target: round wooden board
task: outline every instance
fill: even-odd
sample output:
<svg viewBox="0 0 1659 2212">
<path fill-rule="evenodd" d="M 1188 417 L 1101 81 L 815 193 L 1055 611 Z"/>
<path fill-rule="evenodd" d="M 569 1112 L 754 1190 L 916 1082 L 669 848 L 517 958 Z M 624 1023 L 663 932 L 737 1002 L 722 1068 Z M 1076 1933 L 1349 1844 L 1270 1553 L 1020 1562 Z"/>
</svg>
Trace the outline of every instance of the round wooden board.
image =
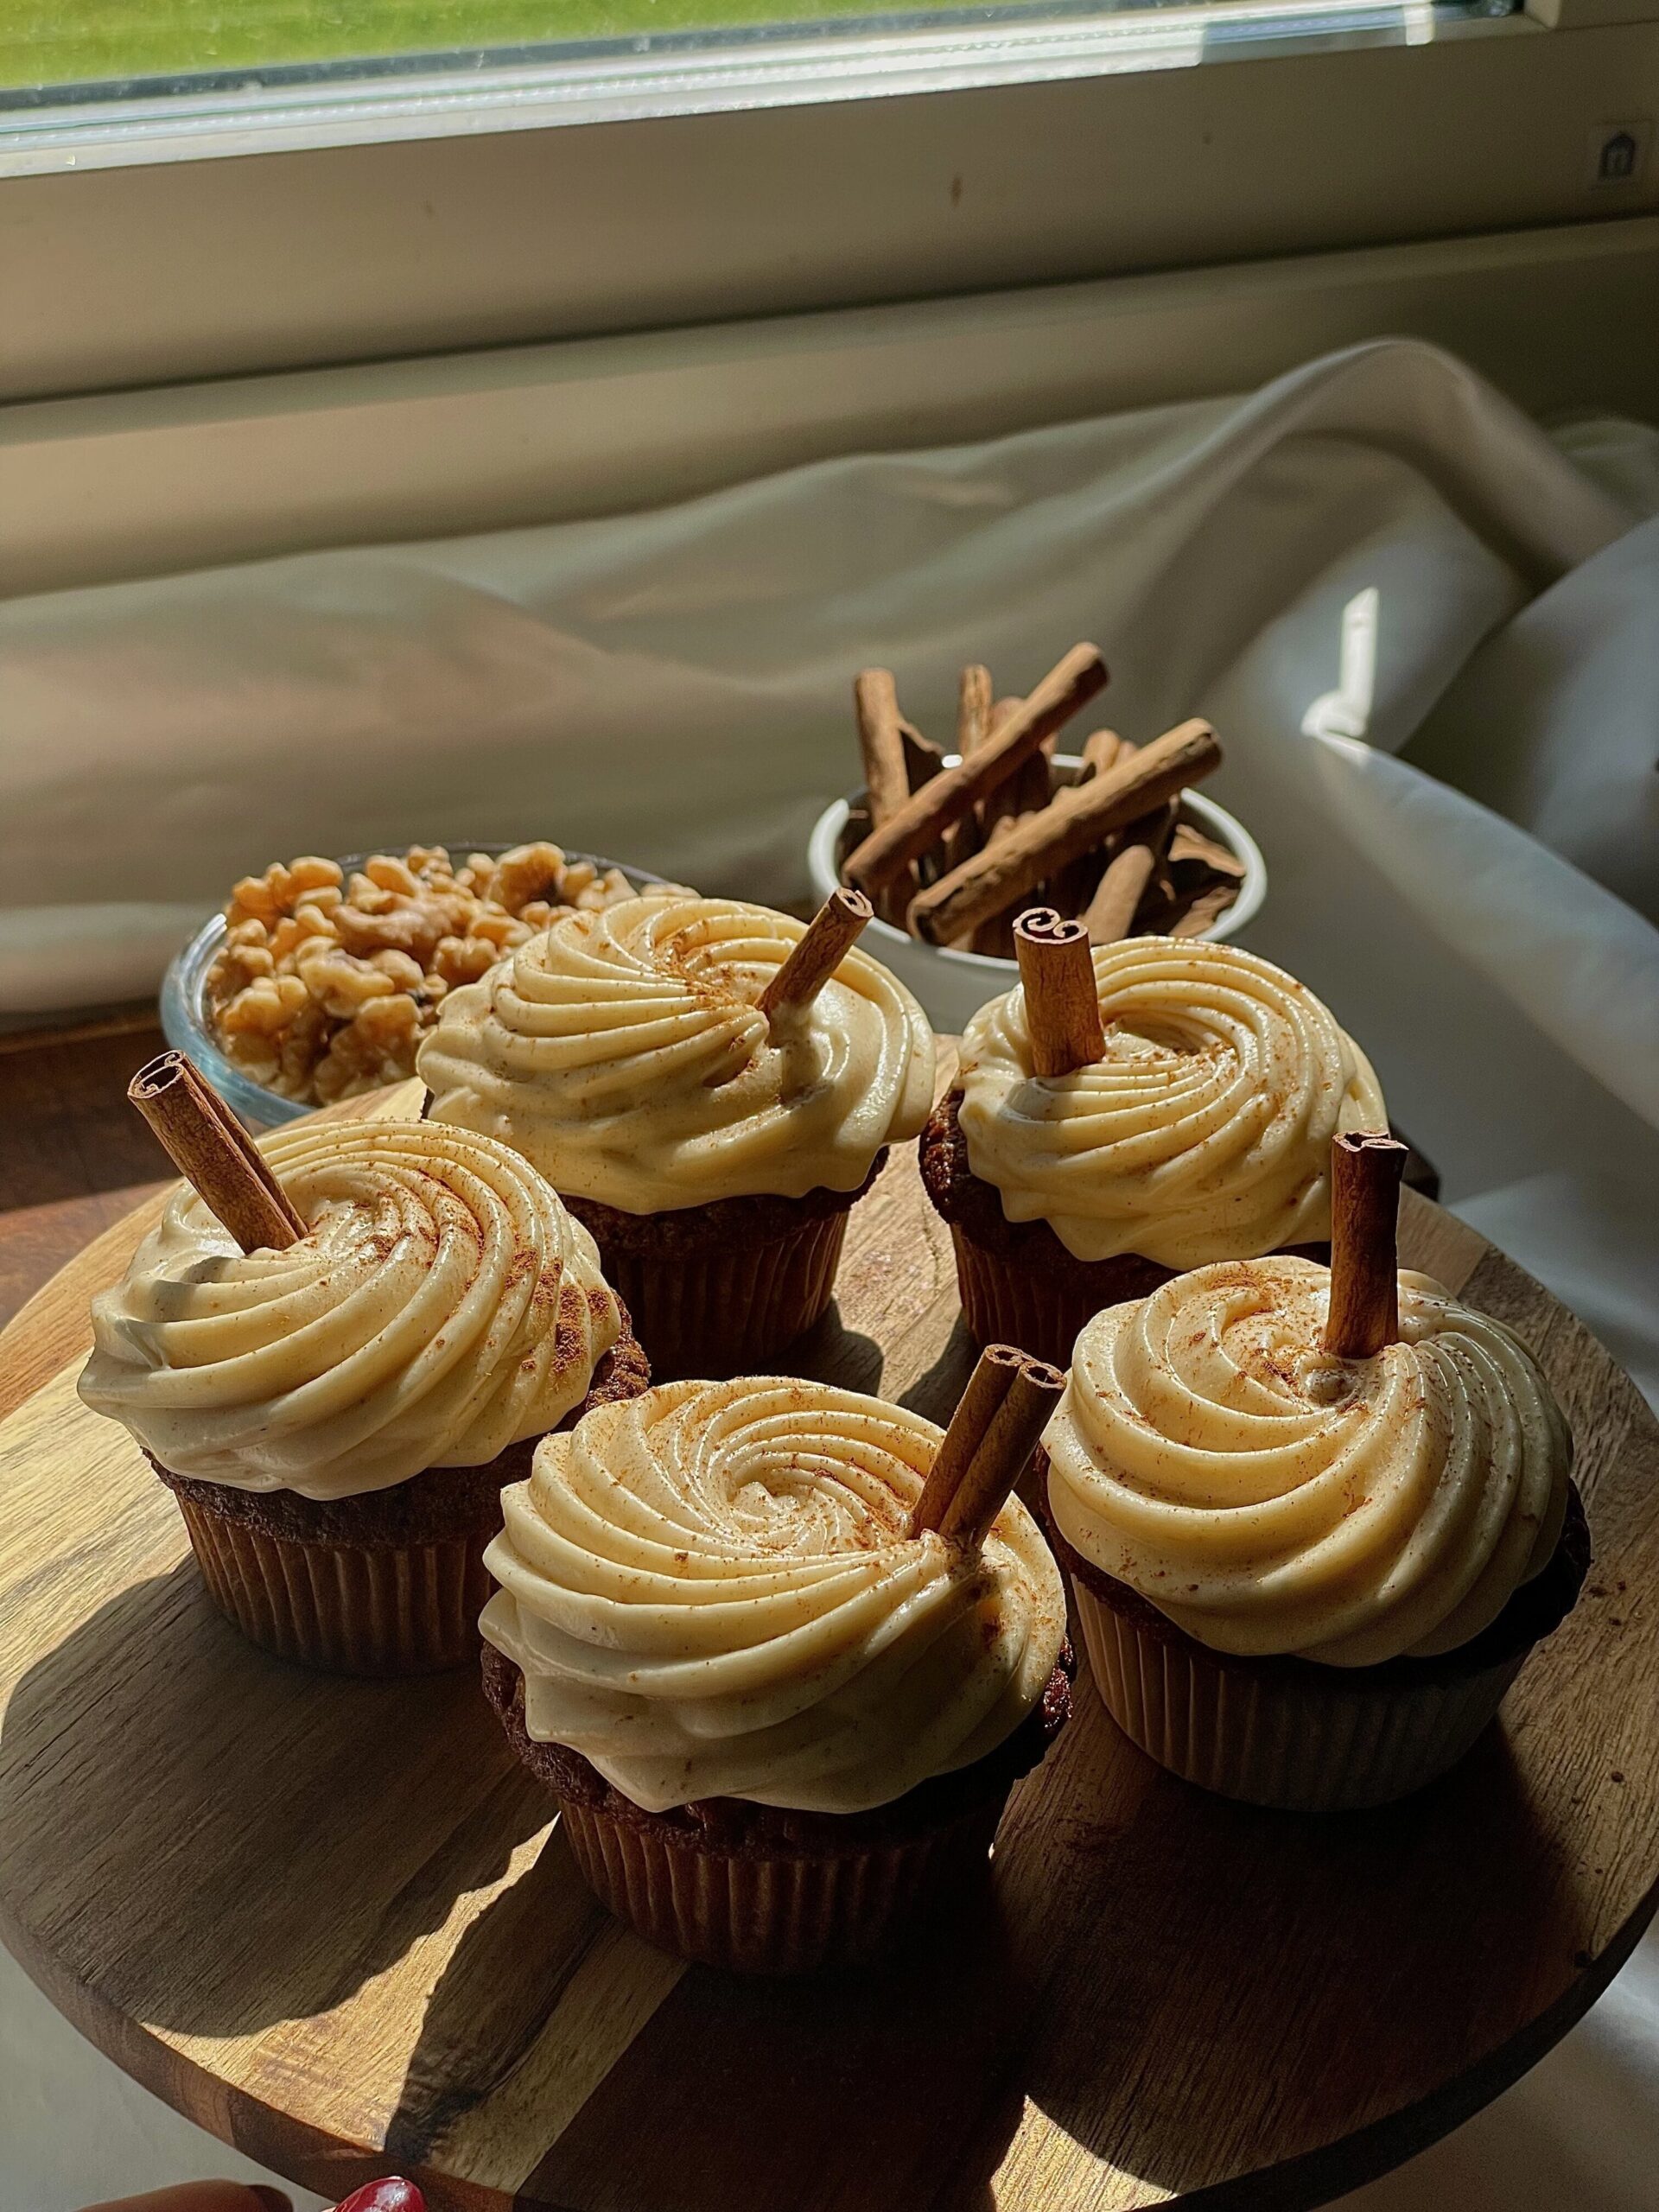
<svg viewBox="0 0 1659 2212">
<path fill-rule="evenodd" d="M 611 2212 L 910 2212 L 916 2207 L 1102 2212 L 1175 2200 L 1215 2208 L 1311 2206 L 1403 2159 L 1512 2082 L 1578 2018 L 1628 1953 L 1653 1909 L 1659 1855 L 1659 1430 L 1627 1378 L 1567 1313 L 1473 1233 L 1408 1192 L 1404 1254 L 1517 1327 L 1539 1355 L 1573 1422 L 1599 1558 L 1571 1621 L 1527 1668 L 1497 1727 L 1455 1775 L 1405 1806 L 1347 1819 L 1273 1815 L 1209 1798 L 1164 1776 L 1119 1737 L 1085 1683 L 1063 1745 L 1018 1794 L 998 1843 L 995 1909 L 878 1974 L 789 1987 L 682 1967 L 610 1923 L 581 1885 L 543 1800 L 514 1765 L 471 1677 L 388 1686 L 311 1677 L 256 1652 L 212 1611 L 170 1499 L 118 1428 L 85 1414 L 74 1395 L 90 1293 L 117 1275 L 153 1206 L 99 1238 L 21 1314 L 0 1343 L 0 1902 L 7 1939 L 49 1996 L 95 2043 L 179 2109 L 295 2180 L 333 2196 L 389 2167 L 418 2177 L 432 2206 Z M 853 1215 L 838 1308 L 802 1357 L 808 1370 L 945 1415 L 969 1368 L 948 1243 L 903 1154 Z"/>
</svg>

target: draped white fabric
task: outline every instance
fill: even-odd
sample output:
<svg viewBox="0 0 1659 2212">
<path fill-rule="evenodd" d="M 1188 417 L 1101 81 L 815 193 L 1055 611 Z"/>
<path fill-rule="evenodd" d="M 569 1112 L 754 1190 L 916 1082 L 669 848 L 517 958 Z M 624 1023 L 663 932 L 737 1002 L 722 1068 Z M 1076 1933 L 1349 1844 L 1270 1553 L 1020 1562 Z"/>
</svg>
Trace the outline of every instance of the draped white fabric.
<svg viewBox="0 0 1659 2212">
<path fill-rule="evenodd" d="M 821 805 L 856 781 L 848 684 L 865 662 L 893 665 L 912 718 L 944 738 L 960 664 L 985 658 L 1005 690 L 1027 686 L 1076 638 L 1097 639 L 1114 672 L 1099 717 L 1141 739 L 1196 711 L 1215 721 L 1228 755 L 1212 791 L 1246 821 L 1267 852 L 1269 899 L 1246 940 L 1315 987 L 1373 1056 L 1396 1116 L 1442 1168 L 1450 1202 L 1557 1290 L 1659 1396 L 1659 435 L 1636 425 L 1587 422 L 1547 437 L 1461 365 L 1416 342 L 1383 341 L 1312 364 L 1253 396 L 1043 429 L 977 448 L 833 461 L 659 512 L 416 546 L 337 552 L 11 603 L 0 615 L 0 1014 L 105 1001 L 149 989 L 186 925 L 241 872 L 277 857 L 423 840 L 550 836 L 714 888 L 771 899 L 804 893 L 804 838 Z M 1459 2202 L 1469 2212 L 1637 2212 L 1659 2172 L 1659 1950 L 1649 1942 L 1587 2023 L 1534 2075 L 1450 2142 L 1352 2201 L 1373 2212 Z"/>
</svg>

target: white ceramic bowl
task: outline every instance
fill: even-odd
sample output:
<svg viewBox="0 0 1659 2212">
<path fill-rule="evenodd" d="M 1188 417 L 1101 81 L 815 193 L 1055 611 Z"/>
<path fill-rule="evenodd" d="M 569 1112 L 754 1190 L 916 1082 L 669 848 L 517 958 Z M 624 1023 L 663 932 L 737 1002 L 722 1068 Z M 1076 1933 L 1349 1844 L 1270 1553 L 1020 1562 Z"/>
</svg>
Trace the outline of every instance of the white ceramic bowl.
<svg viewBox="0 0 1659 2212">
<path fill-rule="evenodd" d="M 876 918 L 864 931 L 861 944 L 908 985 L 939 1032 L 958 1033 L 982 1005 L 1011 988 L 1018 975 L 1013 959 L 932 946 Z M 1245 873 L 1235 901 L 1202 935 L 1208 939 L 1225 939 L 1242 931 L 1260 910 L 1267 893 L 1267 872 L 1260 849 L 1236 817 L 1198 791 L 1184 794 L 1180 810 L 1197 830 L 1228 849 L 1242 864 Z M 816 823 L 808 847 L 808 865 L 814 898 L 822 902 L 838 885 L 842 842 L 851 808 L 864 800 L 861 791 L 830 806 Z M 1055 755 L 1054 766 L 1069 781 L 1083 765 L 1075 756 Z"/>
</svg>

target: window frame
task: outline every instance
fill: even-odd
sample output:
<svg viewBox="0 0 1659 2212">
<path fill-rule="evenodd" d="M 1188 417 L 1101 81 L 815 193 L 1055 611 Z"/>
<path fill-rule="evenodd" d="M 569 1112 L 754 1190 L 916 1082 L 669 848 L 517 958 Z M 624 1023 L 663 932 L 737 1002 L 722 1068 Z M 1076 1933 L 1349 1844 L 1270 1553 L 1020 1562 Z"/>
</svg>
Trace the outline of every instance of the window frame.
<svg viewBox="0 0 1659 2212">
<path fill-rule="evenodd" d="M 450 128 L 435 136 L 236 152 L 234 158 L 90 160 L 0 178 L 0 401 L 573 339 L 1113 276 L 1659 212 L 1659 161 L 1613 187 L 1596 185 L 1589 158 L 1599 130 L 1651 118 L 1659 103 L 1659 21 L 1548 28 L 1532 15 L 1459 25 L 1442 37 L 1423 0 L 1404 0 L 1360 42 L 1230 41 L 1213 29 L 1192 66 L 1129 66 L 1007 82 L 530 127 Z M 1546 7 L 1658 10 L 1659 0 L 1536 0 Z"/>
<path fill-rule="evenodd" d="M 1659 215 L 938 301 L 41 402 L 10 409 L 5 499 L 0 501 L 0 599 L 338 545 L 393 543 L 569 520 L 677 502 L 781 468 L 845 454 L 978 441 L 1056 422 L 1252 390 L 1314 356 L 1394 333 L 1440 343 L 1535 415 L 1588 405 L 1659 420 Z"/>
</svg>

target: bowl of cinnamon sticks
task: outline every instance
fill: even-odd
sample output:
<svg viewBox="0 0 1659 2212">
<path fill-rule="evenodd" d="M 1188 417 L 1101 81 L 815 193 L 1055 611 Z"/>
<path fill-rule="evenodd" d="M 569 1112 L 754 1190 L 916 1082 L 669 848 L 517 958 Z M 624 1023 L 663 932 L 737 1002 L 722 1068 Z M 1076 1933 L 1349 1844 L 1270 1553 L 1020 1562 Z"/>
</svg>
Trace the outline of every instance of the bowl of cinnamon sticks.
<svg viewBox="0 0 1659 2212">
<path fill-rule="evenodd" d="M 1016 979 L 1012 925 L 1023 910 L 1039 906 L 1084 919 L 1094 944 L 1141 933 L 1226 938 L 1245 927 L 1266 897 L 1266 868 L 1259 849 L 1237 819 L 1192 786 L 1221 764 L 1221 745 L 1209 724 L 1195 719 L 1138 745 L 1109 728 L 1095 728 L 1071 753 L 1057 750 L 1058 734 L 1106 684 L 1106 670 L 1096 646 L 1076 645 L 1027 696 L 997 699 L 989 671 L 977 664 L 962 671 L 954 750 L 927 738 L 901 713 L 892 672 L 869 668 L 856 678 L 854 698 L 865 788 L 828 809 L 815 825 L 808 851 L 813 892 L 821 899 L 843 882 L 867 893 L 876 910 L 864 944 L 913 990 L 938 1028 L 952 1032 Z"/>
</svg>

